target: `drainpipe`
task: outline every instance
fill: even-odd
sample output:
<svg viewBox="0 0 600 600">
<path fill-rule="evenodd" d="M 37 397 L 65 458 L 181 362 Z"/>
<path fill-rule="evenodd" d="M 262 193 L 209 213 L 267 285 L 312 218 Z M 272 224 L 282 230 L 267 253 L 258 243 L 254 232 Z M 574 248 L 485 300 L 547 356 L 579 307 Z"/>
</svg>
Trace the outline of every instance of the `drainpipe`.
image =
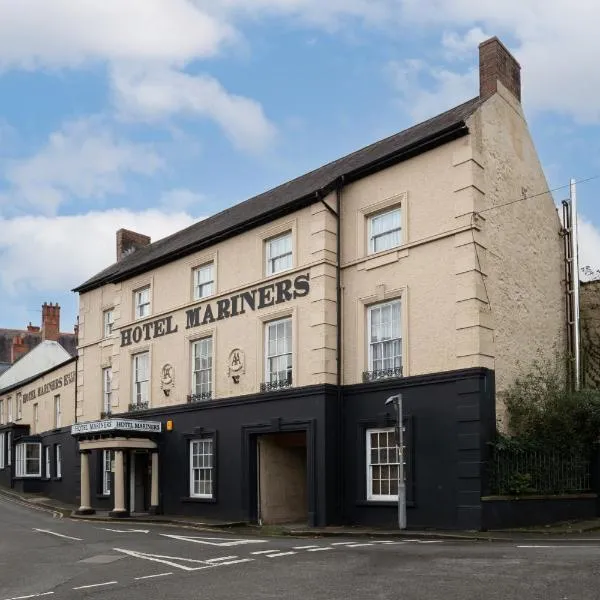
<svg viewBox="0 0 600 600">
<path fill-rule="evenodd" d="M 74 399 L 75 405 L 74 410 L 74 423 L 77 423 L 77 411 L 78 389 L 78 353 L 76 354 L 75 367 L 75 390 Z"/>
</svg>

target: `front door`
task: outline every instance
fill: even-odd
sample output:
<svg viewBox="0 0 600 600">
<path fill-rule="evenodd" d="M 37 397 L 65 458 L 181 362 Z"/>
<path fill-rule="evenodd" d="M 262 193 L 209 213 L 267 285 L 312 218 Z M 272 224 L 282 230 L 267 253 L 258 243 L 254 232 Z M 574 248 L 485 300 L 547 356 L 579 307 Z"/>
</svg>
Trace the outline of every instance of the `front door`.
<svg viewBox="0 0 600 600">
<path fill-rule="evenodd" d="M 149 453 L 146 451 L 134 451 L 131 455 L 131 512 L 142 513 L 149 511 L 150 489 Z"/>
</svg>

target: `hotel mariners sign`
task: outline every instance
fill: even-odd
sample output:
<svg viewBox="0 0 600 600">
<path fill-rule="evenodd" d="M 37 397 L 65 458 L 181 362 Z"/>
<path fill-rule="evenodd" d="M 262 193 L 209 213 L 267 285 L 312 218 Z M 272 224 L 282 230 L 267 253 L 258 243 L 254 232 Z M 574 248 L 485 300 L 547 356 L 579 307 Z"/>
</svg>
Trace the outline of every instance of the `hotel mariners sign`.
<svg viewBox="0 0 600 600">
<path fill-rule="evenodd" d="M 71 435 L 77 435 L 110 432 L 132 432 L 161 433 L 161 422 L 124 419 L 108 419 L 100 421 L 80 423 L 72 425 L 71 430 Z"/>
<path fill-rule="evenodd" d="M 209 303 L 202 304 L 186 310 L 186 323 L 185 328 L 189 329 L 227 319 L 246 313 L 248 310 L 253 311 L 283 303 L 309 295 L 310 288 L 310 274 L 297 275 L 294 279 L 286 279 L 266 285 Z M 121 330 L 121 346 L 126 346 L 177 332 L 180 325 L 174 322 L 174 317 L 171 315 Z"/>
<path fill-rule="evenodd" d="M 76 375 L 74 370 L 73 371 L 62 376 L 58 377 L 26 392 L 17 392 L 16 396 L 17 402 L 21 401 L 24 403 L 34 400 L 52 391 L 52 392 L 72 384 L 75 380 Z"/>
</svg>

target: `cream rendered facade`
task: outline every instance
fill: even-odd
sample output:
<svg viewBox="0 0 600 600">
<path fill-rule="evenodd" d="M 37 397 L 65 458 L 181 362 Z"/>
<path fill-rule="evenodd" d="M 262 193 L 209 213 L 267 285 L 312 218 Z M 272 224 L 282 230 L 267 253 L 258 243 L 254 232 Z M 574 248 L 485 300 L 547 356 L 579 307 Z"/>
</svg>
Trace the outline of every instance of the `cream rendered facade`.
<svg viewBox="0 0 600 600">
<path fill-rule="evenodd" d="M 56 367 L 22 384 L 16 386 L 0 394 L 0 424 L 24 424 L 30 426 L 30 434 L 37 434 L 70 425 L 75 422 L 76 366 L 76 360 L 72 359 L 62 365 Z"/>
<path fill-rule="evenodd" d="M 561 226 L 551 196 L 545 195 L 503 206 L 498 206 L 548 190 L 519 102 L 499 83 L 498 92 L 482 103 L 467 122 L 470 134 L 348 185 L 341 190 L 341 255 L 343 384 L 361 383 L 363 371 L 368 371 L 367 307 L 393 299 L 401 299 L 403 376 L 410 376 L 474 367 L 494 369 L 499 393 L 518 373 L 519 364 L 527 364 L 541 352 L 551 352 L 564 342 Z M 132 356 L 147 350 L 150 354 L 151 407 L 185 403 L 191 388 L 191 342 L 210 335 L 213 339 L 213 399 L 257 393 L 265 378 L 264 325 L 271 320 L 291 316 L 293 332 L 293 387 L 336 382 L 336 217 L 323 203 L 336 210 L 336 196 L 334 192 L 311 206 L 129 280 L 80 294 L 80 333 L 77 419 L 96 420 L 102 409 L 102 368 L 112 368 L 112 412 L 126 412 L 132 395 Z M 243 291 L 309 273 L 311 292 L 304 297 L 186 330 L 186 311 L 200 303 L 192 299 L 192 269 L 210 262 L 214 264 L 215 294 L 205 301 L 213 304 Z M 396 207 L 401 211 L 402 240 L 398 247 L 374 254 L 368 252 L 368 217 Z M 293 241 L 293 268 L 269 278 L 265 273 L 265 240 L 289 231 Z M 171 315 L 178 332 L 122 347 L 119 331 Z M 146 286 L 150 288 L 151 314 L 145 319 L 134 319 L 133 292 Z M 245 371 L 236 384 L 228 374 L 230 352 L 237 347 L 245 354 Z M 167 397 L 163 392 L 159 374 L 165 363 L 173 366 L 174 388 Z M 103 311 L 113 309 L 114 333 L 103 338 Z"/>
</svg>

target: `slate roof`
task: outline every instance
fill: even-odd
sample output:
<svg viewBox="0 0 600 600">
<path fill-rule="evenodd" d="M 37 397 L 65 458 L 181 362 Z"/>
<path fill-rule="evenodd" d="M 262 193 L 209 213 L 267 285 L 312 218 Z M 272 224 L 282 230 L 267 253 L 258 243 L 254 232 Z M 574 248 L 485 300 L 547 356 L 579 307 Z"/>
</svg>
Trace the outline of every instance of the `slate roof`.
<svg viewBox="0 0 600 600">
<path fill-rule="evenodd" d="M 343 176 L 345 182 L 355 181 L 369 174 L 416 155 L 468 133 L 465 121 L 481 105 L 481 99 L 477 97 L 435 117 L 375 143 L 223 211 L 161 240 L 139 249 L 96 275 L 73 290 L 77 292 L 85 292 L 109 283 L 119 282 L 238 234 L 245 230 L 315 202 L 319 193 L 326 194 L 334 189 L 337 181 Z"/>
<path fill-rule="evenodd" d="M 11 364 L 11 350 L 14 336 L 19 336 L 23 338 L 23 342 L 27 348 L 27 353 L 42 342 L 42 332 L 32 332 L 25 330 L 0 328 L 0 372 L 2 372 L 2 364 Z M 72 356 L 77 355 L 77 339 L 75 333 L 59 333 L 58 343 Z"/>
<path fill-rule="evenodd" d="M 5 392 L 17 385 L 36 377 L 45 372 L 74 359 L 58 342 L 46 340 L 42 342 L 16 362 L 0 376 L 0 391 Z"/>
</svg>

